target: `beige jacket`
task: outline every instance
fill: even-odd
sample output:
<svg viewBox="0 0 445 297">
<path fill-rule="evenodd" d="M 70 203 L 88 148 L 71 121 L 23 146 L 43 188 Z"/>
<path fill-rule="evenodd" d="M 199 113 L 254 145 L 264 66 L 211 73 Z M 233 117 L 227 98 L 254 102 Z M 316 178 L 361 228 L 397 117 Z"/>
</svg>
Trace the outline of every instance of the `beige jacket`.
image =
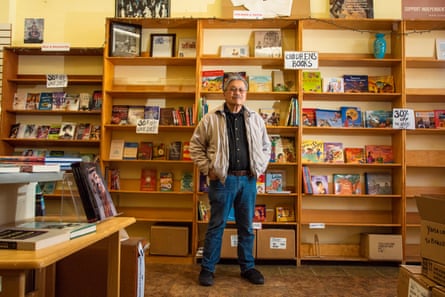
<svg viewBox="0 0 445 297">
<path fill-rule="evenodd" d="M 223 183 L 227 177 L 227 173 L 229 166 L 229 149 L 228 136 L 224 111 L 224 105 L 221 105 L 204 116 L 196 128 L 190 140 L 190 152 L 191 156 L 201 173 L 207 175 L 211 167 Z M 264 122 L 259 114 L 249 109 L 245 105 L 245 119 L 247 140 L 249 145 L 250 167 L 251 172 L 257 177 L 266 171 L 270 157 L 271 149 L 271 145 Z"/>
</svg>

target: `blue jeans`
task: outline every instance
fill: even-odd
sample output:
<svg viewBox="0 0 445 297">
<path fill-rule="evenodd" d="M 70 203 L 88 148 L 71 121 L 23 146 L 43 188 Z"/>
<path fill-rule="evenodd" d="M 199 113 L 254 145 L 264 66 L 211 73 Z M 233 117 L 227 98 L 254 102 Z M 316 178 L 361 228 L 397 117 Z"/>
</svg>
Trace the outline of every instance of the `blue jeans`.
<svg viewBox="0 0 445 297">
<path fill-rule="evenodd" d="M 252 226 L 256 199 L 256 178 L 247 176 L 238 176 L 228 175 L 224 185 L 219 180 L 211 181 L 209 187 L 210 217 L 204 245 L 203 257 L 201 265 L 202 268 L 214 273 L 216 264 L 220 261 L 220 256 L 223 232 L 226 225 L 228 215 L 233 205 L 235 212 L 235 217 L 238 234 L 238 261 L 240 266 L 241 272 L 247 271 L 255 266 L 253 254 L 254 234 Z"/>
</svg>

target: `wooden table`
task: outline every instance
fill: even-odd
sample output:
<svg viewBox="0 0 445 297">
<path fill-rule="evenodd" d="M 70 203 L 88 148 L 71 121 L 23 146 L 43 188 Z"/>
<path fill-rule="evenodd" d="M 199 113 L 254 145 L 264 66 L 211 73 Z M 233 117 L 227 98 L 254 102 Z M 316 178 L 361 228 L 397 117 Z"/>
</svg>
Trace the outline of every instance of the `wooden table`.
<svg viewBox="0 0 445 297">
<path fill-rule="evenodd" d="M 35 285 L 36 289 L 31 296 L 54 297 L 55 295 L 56 263 L 61 260 L 79 251 L 84 250 L 98 243 L 107 245 L 108 257 L 107 286 L 107 297 L 119 297 L 120 273 L 120 242 L 119 231 L 135 222 L 135 218 L 125 217 L 113 217 L 97 224 L 97 232 L 43 249 L 34 251 L 0 250 L 0 266 L 1 286 L 0 297 L 25 297 L 25 284 L 27 271 L 31 270 L 35 270 L 36 274 Z"/>
</svg>

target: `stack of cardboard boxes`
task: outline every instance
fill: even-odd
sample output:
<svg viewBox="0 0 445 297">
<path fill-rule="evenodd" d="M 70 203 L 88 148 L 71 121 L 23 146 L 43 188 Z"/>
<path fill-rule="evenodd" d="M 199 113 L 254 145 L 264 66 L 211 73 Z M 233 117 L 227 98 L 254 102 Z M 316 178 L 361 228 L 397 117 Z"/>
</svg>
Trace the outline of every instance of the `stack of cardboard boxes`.
<svg viewBox="0 0 445 297">
<path fill-rule="evenodd" d="M 445 297 L 445 212 L 445 196 L 433 195 L 424 195 L 417 198 L 417 205 L 421 219 L 421 253 L 422 261 L 421 266 L 407 265 L 402 265 L 399 274 L 398 293 L 398 297 L 413 296 Z"/>
</svg>

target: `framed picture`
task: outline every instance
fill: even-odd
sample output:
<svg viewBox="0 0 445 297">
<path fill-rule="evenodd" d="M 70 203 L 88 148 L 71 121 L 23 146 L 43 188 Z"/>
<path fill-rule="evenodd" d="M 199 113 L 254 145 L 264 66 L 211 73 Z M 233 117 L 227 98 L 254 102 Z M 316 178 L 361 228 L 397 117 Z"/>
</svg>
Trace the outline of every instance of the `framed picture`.
<svg viewBox="0 0 445 297">
<path fill-rule="evenodd" d="M 178 52 L 177 56 L 180 57 L 196 57 L 196 38 L 179 38 L 178 43 Z"/>
<path fill-rule="evenodd" d="M 171 0 L 150 0 L 146 1 L 132 0 L 116 0 L 115 5 L 115 16 L 124 18 L 128 17 L 137 18 L 166 18 L 170 17 Z"/>
<path fill-rule="evenodd" d="M 255 49 L 254 53 L 255 57 L 268 57 L 281 58 L 282 54 L 281 35 L 281 30 L 270 30 L 268 31 L 254 31 L 254 39 Z"/>
<path fill-rule="evenodd" d="M 438 39 L 440 38 L 436 39 L 436 58 L 439 60 L 445 60 L 445 39 Z"/>
<path fill-rule="evenodd" d="M 110 33 L 109 56 L 122 57 L 140 56 L 141 48 L 141 39 L 142 29 L 141 25 L 136 24 L 132 24 L 112 22 L 110 25 Z"/>
<path fill-rule="evenodd" d="M 249 55 L 249 48 L 248 46 L 230 45 L 222 45 L 221 48 L 221 57 L 248 57 Z"/>
<path fill-rule="evenodd" d="M 173 57 L 175 52 L 175 48 L 176 34 L 151 34 L 151 39 L 150 56 L 153 57 Z"/>
</svg>

